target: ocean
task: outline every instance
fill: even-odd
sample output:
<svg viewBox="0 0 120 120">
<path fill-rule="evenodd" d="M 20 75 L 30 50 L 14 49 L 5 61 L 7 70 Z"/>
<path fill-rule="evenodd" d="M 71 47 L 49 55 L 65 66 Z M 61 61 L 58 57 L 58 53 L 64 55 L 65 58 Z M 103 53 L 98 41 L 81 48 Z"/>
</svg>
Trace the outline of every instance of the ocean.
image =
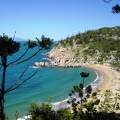
<svg viewBox="0 0 120 120">
<path fill-rule="evenodd" d="M 82 81 L 82 79 L 80 75 L 81 72 L 88 72 L 90 73 L 89 77 L 85 79 L 85 86 L 86 86 L 92 83 L 96 78 L 96 72 L 90 69 L 85 68 L 81 67 L 71 68 L 73 67 L 67 68 L 61 68 L 57 67 L 49 68 L 40 68 L 34 67 L 34 63 L 37 62 L 43 61 L 47 61 L 46 57 L 44 54 L 45 53 L 49 51 L 43 50 L 42 51 L 36 55 L 36 56 L 24 63 L 19 65 L 14 66 L 10 66 L 7 70 L 6 77 L 6 88 L 7 88 L 14 84 L 15 81 L 18 80 L 18 79 L 24 70 L 28 67 L 28 69 L 24 75 L 21 79 L 22 80 L 26 79 L 28 77 L 33 73 L 36 71 L 38 71 L 36 75 L 26 82 L 21 86 L 15 90 L 10 92 L 5 95 L 5 111 L 8 117 L 12 120 L 14 119 L 14 116 L 16 109 L 19 113 L 19 117 L 22 117 L 26 115 L 27 114 L 28 106 L 29 108 L 31 102 L 38 102 L 36 103 L 48 102 L 49 97 L 53 97 L 52 98 L 51 102 L 55 104 L 65 100 L 68 98 L 68 95 L 73 88 L 74 85 L 79 85 Z M 16 53 L 8 58 L 8 62 L 15 60 L 24 52 L 26 48 L 23 44 L 25 42 L 21 42 L 21 47 L 20 51 Z M 37 49 L 36 47 L 28 52 L 25 57 L 27 57 L 33 54 Z M 0 77 L 2 74 L 2 69 L 0 72 Z"/>
</svg>

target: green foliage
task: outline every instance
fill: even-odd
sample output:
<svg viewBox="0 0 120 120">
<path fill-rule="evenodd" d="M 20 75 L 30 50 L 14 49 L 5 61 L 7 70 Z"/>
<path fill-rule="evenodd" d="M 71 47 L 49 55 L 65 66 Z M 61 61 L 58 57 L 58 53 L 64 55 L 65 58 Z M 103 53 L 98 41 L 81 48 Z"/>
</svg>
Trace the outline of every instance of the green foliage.
<svg viewBox="0 0 120 120">
<path fill-rule="evenodd" d="M 37 45 L 36 41 L 28 40 L 28 43 L 27 41 L 28 48 L 33 48 L 37 46 Z"/>
<path fill-rule="evenodd" d="M 51 104 L 43 103 L 40 105 L 39 105 L 36 103 L 32 103 L 28 111 L 29 111 L 29 113 L 31 116 L 31 120 L 53 120 L 51 119 L 55 117 L 55 111 L 52 110 L 52 105 Z"/>
<path fill-rule="evenodd" d="M 85 90 L 87 94 L 86 97 L 83 98 L 84 91 L 83 86 L 84 88 L 83 84 L 78 85 L 80 86 L 76 86 L 72 87 L 74 88 L 69 95 L 70 96 L 70 100 L 68 100 L 68 104 L 70 104 L 72 105 L 73 115 L 73 120 L 103 120 L 119 120 L 120 118 L 120 114 L 116 114 L 115 112 L 120 109 L 119 100 L 120 102 L 120 95 L 118 94 L 116 94 L 113 98 L 112 96 L 112 92 L 109 90 L 106 91 L 103 97 L 103 99 L 101 102 L 99 98 L 96 96 L 100 94 L 100 91 L 95 92 L 91 94 L 92 90 L 91 86 L 88 86 Z M 86 73 L 83 72 L 79 74 L 85 78 L 90 74 Z M 75 99 L 74 95 L 75 97 L 78 93 L 78 98 L 79 96 L 81 100 L 80 101 Z"/>
<path fill-rule="evenodd" d="M 38 116 L 39 109 L 39 105 L 36 103 L 31 103 L 29 110 L 28 108 L 28 112 L 32 117 L 33 118 L 37 118 Z"/>
<path fill-rule="evenodd" d="M 58 120 L 73 120 L 73 115 L 70 110 L 69 110 L 65 108 L 66 109 L 61 109 L 57 111 L 58 116 Z"/>
<path fill-rule="evenodd" d="M 92 92 L 92 88 L 90 84 L 85 90 L 87 94 L 90 94 Z"/>
<path fill-rule="evenodd" d="M 118 72 L 120 69 L 120 62 L 111 62 L 111 66 L 117 68 Z"/>
<path fill-rule="evenodd" d="M 38 40 L 39 47 L 40 46 L 45 49 L 50 49 L 51 46 L 53 42 L 52 41 L 49 37 L 45 37 L 43 34 L 41 37 L 41 39 L 40 41 L 37 37 L 36 39 Z"/>
<path fill-rule="evenodd" d="M 43 103 L 40 105 L 39 105 L 36 103 L 32 103 L 29 108 L 28 111 L 31 116 L 31 120 L 72 120 L 72 113 L 67 109 L 61 109 L 57 111 L 52 110 L 52 105 L 48 103 Z"/>
<path fill-rule="evenodd" d="M 77 58 L 80 54 L 80 49 L 78 47 L 75 51 L 75 55 Z"/>
<path fill-rule="evenodd" d="M 85 54 L 84 58 L 84 62 L 86 62 L 88 58 Z"/>
<path fill-rule="evenodd" d="M 114 62 L 118 62 L 119 64 L 118 66 L 120 66 L 120 47 L 120 26 L 115 26 L 117 27 L 107 27 L 101 28 L 97 30 L 89 30 L 83 33 L 79 33 L 70 37 L 68 37 L 65 39 L 60 41 L 58 44 L 60 44 L 64 47 L 69 46 L 71 46 L 73 41 L 75 42 L 78 47 L 74 48 L 75 54 L 76 59 L 79 59 L 79 56 L 83 54 L 80 54 L 80 49 L 78 49 L 80 45 L 83 49 L 83 53 L 84 61 L 85 62 L 88 60 L 89 56 L 94 58 L 95 57 L 97 56 L 98 57 L 98 61 L 95 61 L 101 63 L 108 62 L 109 60 Z M 116 59 L 113 59 L 114 58 Z M 118 70 L 118 67 L 117 68 Z"/>
<path fill-rule="evenodd" d="M 120 99 L 120 95 L 118 94 L 117 94 L 113 96 L 112 92 L 110 90 L 106 90 L 102 100 L 98 99 L 98 95 L 100 94 L 100 91 L 98 90 L 95 92 L 91 94 L 92 90 L 91 86 L 90 85 L 84 89 L 83 90 L 84 86 L 81 82 L 79 86 L 74 86 L 73 89 L 69 94 L 70 98 L 67 102 L 71 105 L 73 112 L 72 112 L 68 109 L 65 108 L 57 110 L 58 111 L 52 110 L 52 105 L 47 103 L 42 103 L 44 104 L 39 105 L 35 103 L 32 103 L 29 109 L 29 113 L 31 116 L 31 120 L 120 120 L 120 114 L 117 114 L 116 111 L 120 110 L 120 105 L 119 103 Z M 87 73 L 83 72 L 79 74 L 84 78 L 88 77 L 90 75 Z M 83 98 L 83 94 L 86 92 L 87 93 L 86 97 Z M 80 97 L 81 100 L 77 100 L 76 97 Z"/>
<path fill-rule="evenodd" d="M 89 76 L 89 73 L 83 72 L 80 73 L 81 77 L 83 77 L 83 85 L 81 82 L 79 86 L 75 86 L 72 88 L 74 88 L 71 92 L 70 94 L 69 92 L 70 100 L 68 100 L 68 103 L 72 105 L 72 109 L 74 112 L 74 117 L 75 119 L 77 114 L 78 115 L 79 114 L 79 110 L 84 109 L 86 108 L 87 110 L 87 106 L 83 103 L 85 103 L 86 98 L 83 98 L 83 96 L 85 92 L 86 90 L 87 95 L 86 97 L 88 97 L 88 96 L 92 91 L 92 89 L 90 85 L 89 86 L 85 88 L 85 91 L 84 91 L 83 87 L 84 88 L 84 79 Z M 80 97 L 80 101 L 79 101 L 73 96 L 77 96 Z M 82 110 L 80 113 L 83 112 Z"/>
<path fill-rule="evenodd" d="M 38 40 L 38 42 L 33 41 L 29 40 L 27 43 L 28 47 L 24 53 L 15 60 L 11 61 L 13 62 L 8 63 L 8 56 L 12 56 L 14 53 L 18 52 L 20 47 L 20 43 L 15 41 L 14 42 L 14 38 L 10 38 L 4 34 L 2 35 L 4 36 L 0 36 L 0 53 L 1 61 L 0 65 L 2 69 L 1 87 L 0 90 L 0 118 L 1 120 L 5 120 L 4 103 L 5 102 L 4 99 L 5 94 L 16 89 L 20 86 L 27 81 L 37 73 L 37 71 L 32 74 L 32 75 L 27 78 L 23 80 L 21 80 L 21 79 L 27 70 L 28 68 L 24 70 L 20 77 L 19 76 L 19 81 L 17 80 L 16 79 L 15 83 L 8 88 L 5 87 L 7 81 L 6 80 L 6 71 L 9 66 L 20 64 L 30 59 L 36 55 L 41 51 L 39 50 L 45 49 L 49 49 L 51 47 L 52 41 L 50 38 L 47 38 L 44 36 L 41 37 L 41 41 Z M 22 59 L 26 54 L 30 48 L 32 48 L 36 47 L 37 45 L 38 49 L 35 53 L 28 57 L 24 59 Z M 16 120 L 18 114 L 16 112 Z"/>
<path fill-rule="evenodd" d="M 69 103 L 70 105 L 71 103 L 73 112 L 72 113 L 69 109 L 63 108 L 56 111 L 54 110 L 52 110 L 52 105 L 47 103 L 42 103 L 44 104 L 39 105 L 36 103 L 32 103 L 29 109 L 29 114 L 31 114 L 31 119 L 29 120 L 120 120 L 120 114 L 115 113 L 116 110 L 120 110 L 120 105 L 118 104 L 118 100 L 120 100 L 120 95 L 116 94 L 113 98 L 111 91 L 107 90 L 104 95 L 102 101 L 99 100 L 98 97 L 100 91 L 99 91 L 92 93 L 90 100 L 87 95 L 86 98 L 83 99 L 82 103 L 82 105 L 80 101 L 76 101 L 76 98 L 72 99 L 72 96 L 70 96 L 72 101 L 70 102 L 69 100 Z M 81 83 L 79 86 L 82 90 L 83 86 Z M 72 91 L 73 95 L 74 94 L 76 93 Z M 77 88 L 78 89 L 76 86 L 75 89 Z M 111 99 L 112 97 L 112 101 Z"/>
<path fill-rule="evenodd" d="M 100 57 L 100 59 L 99 57 L 97 61 L 100 63 L 104 62 L 103 61 L 103 57 Z"/>
<path fill-rule="evenodd" d="M 19 42 L 15 42 L 13 39 L 8 37 L 9 36 L 4 35 L 2 36 L 0 36 L 0 56 L 7 56 L 12 55 L 18 51 L 20 47 L 20 43 Z"/>
<path fill-rule="evenodd" d="M 74 47 L 73 46 L 73 40 L 69 39 L 70 40 L 65 41 L 67 40 L 63 40 L 59 41 L 59 44 L 61 44 L 63 48 L 64 46 L 64 48 L 68 46 Z"/>
<path fill-rule="evenodd" d="M 113 94 L 110 90 L 106 90 L 104 96 L 104 100 L 100 102 L 100 103 L 99 107 L 98 107 L 100 111 L 109 112 L 115 112 L 116 110 L 120 110 L 120 106 L 119 103 L 120 99 L 120 95 L 118 94 L 115 95 L 113 99 L 112 95 L 113 97 Z"/>
</svg>

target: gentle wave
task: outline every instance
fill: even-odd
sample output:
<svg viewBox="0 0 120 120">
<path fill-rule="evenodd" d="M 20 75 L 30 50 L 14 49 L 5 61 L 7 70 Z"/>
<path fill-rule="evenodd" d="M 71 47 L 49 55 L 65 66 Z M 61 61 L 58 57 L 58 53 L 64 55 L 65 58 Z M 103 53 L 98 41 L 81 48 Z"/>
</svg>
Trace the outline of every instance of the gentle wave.
<svg viewBox="0 0 120 120">
<path fill-rule="evenodd" d="M 67 108 L 71 107 L 71 104 L 68 104 L 67 102 L 70 98 L 69 96 L 68 98 L 59 102 L 56 102 L 52 103 L 52 109 L 56 111 L 57 110 L 61 108 Z M 96 79 L 90 84 L 93 90 L 94 91 L 97 87 L 99 85 L 104 81 L 103 74 L 101 72 L 95 71 L 96 75 Z M 24 118 L 20 118 L 17 120 L 26 120 L 26 118 L 30 118 L 30 115 L 26 116 L 22 117 Z M 78 97 L 75 99 L 78 101 L 81 99 Z M 83 95 L 86 96 L 86 94 Z M 84 87 L 84 89 L 85 89 L 85 88 Z M 74 97 L 75 97 L 75 96 L 74 95 Z"/>
<path fill-rule="evenodd" d="M 35 66 L 31 66 L 28 68 L 35 68 L 33 69 L 38 68 L 40 67 Z"/>
<path fill-rule="evenodd" d="M 103 81 L 104 80 L 103 75 L 101 72 L 95 71 L 96 73 L 96 79 L 90 84 L 92 88 L 92 91 L 96 90 L 97 86 L 101 84 Z M 68 98 L 62 101 L 58 102 L 52 103 L 53 107 L 51 107 L 55 110 L 57 110 L 61 108 L 68 108 L 72 106 L 66 102 L 71 98 L 69 96 Z M 81 99 L 78 97 L 75 99 L 78 101 Z M 83 95 L 86 96 L 86 93 Z M 76 97 L 75 95 L 74 97 Z M 85 89 L 85 88 L 84 87 L 84 89 Z"/>
</svg>

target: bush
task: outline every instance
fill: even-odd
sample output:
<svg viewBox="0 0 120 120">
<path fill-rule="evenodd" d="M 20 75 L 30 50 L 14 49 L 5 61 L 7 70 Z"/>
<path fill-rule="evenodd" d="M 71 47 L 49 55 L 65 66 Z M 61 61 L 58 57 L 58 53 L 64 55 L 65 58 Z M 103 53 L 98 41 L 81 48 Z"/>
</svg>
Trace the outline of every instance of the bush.
<svg viewBox="0 0 120 120">
<path fill-rule="evenodd" d="M 52 105 L 47 103 L 43 103 L 40 105 L 39 105 L 36 103 L 32 103 L 30 106 L 29 110 L 28 111 L 31 116 L 31 120 L 54 120 L 52 119 L 56 117 L 55 113 L 56 112 L 52 110 Z"/>
</svg>

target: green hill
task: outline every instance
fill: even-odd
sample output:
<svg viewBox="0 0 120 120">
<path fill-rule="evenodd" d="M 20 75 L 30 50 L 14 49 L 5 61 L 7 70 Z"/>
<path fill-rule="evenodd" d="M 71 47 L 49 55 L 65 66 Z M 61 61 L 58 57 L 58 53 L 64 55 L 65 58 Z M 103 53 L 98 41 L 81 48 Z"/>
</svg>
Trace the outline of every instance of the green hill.
<svg viewBox="0 0 120 120">
<path fill-rule="evenodd" d="M 70 37 L 65 38 L 67 39 L 61 40 L 59 41 L 56 47 L 57 48 L 59 47 L 57 46 L 64 48 L 68 48 L 70 47 L 72 52 L 75 56 L 73 57 L 79 62 L 81 58 L 82 55 L 82 62 L 86 63 L 87 61 L 92 60 L 95 62 L 93 63 L 108 64 L 113 66 L 111 67 L 115 67 L 118 71 L 120 68 L 120 26 L 115 26 L 117 27 L 107 27 L 101 28 L 97 30 L 89 30 L 83 33 L 79 33 Z"/>
</svg>

